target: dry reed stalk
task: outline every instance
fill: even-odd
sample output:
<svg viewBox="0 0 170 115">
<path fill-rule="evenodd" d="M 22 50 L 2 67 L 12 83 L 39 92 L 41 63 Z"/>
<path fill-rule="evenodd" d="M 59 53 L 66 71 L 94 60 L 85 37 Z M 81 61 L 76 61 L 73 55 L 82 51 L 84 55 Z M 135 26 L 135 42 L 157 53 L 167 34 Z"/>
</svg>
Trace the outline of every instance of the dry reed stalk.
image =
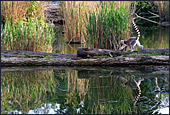
<svg viewBox="0 0 170 115">
<path fill-rule="evenodd" d="M 67 1 L 63 2 L 65 18 L 65 30 L 66 32 L 65 37 L 68 41 L 72 40 L 76 40 L 84 42 L 85 40 L 84 36 L 83 35 L 84 30 L 85 30 L 84 28 L 82 16 L 83 16 L 85 10 L 87 10 L 88 11 L 97 8 L 94 6 L 98 5 L 98 2 L 94 1 L 96 2 L 88 1 L 89 2 L 85 1 Z"/>
<path fill-rule="evenodd" d="M 32 8 L 32 5 L 31 1 L 1 1 L 1 17 L 2 15 L 1 22 L 3 17 L 3 19 L 7 18 L 11 21 L 12 25 L 16 20 L 18 21 L 22 20 L 26 18 L 28 14 L 27 15 L 28 11 L 28 10 L 31 6 Z M 44 12 L 43 8 L 40 8 L 40 6 L 45 2 L 41 1 L 42 2 L 38 1 L 34 1 L 38 4 L 40 5 L 34 5 L 33 7 L 34 7 L 36 11 L 36 15 L 37 17 L 42 16 L 43 10 Z M 35 14 L 32 12 L 31 12 L 31 13 Z"/>
<path fill-rule="evenodd" d="M 158 7 L 159 16 L 162 18 L 166 17 L 169 21 L 169 1 L 154 1 L 154 2 Z"/>
<path fill-rule="evenodd" d="M 26 15 L 27 10 L 29 7 L 29 2 L 25 1 L 1 1 L 1 16 L 7 17 L 7 18 L 11 20 L 12 24 L 16 19 L 20 20 L 24 19 Z"/>
</svg>

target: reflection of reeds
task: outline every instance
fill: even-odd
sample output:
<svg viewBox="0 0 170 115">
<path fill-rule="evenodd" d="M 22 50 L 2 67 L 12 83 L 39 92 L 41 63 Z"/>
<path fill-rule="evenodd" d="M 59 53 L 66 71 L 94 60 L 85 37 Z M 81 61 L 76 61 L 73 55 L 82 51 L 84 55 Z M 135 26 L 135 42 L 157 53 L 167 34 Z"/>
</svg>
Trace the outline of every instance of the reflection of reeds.
<svg viewBox="0 0 170 115">
<path fill-rule="evenodd" d="M 90 87 L 88 94 L 92 94 L 89 99 L 90 102 L 88 103 L 94 103 L 96 104 L 91 104 L 90 107 L 92 110 L 91 109 L 91 114 L 100 114 L 104 113 L 111 114 L 130 114 L 133 110 L 132 111 L 133 107 L 130 105 L 133 103 L 132 98 L 132 90 L 127 87 L 122 87 L 122 85 L 121 81 L 118 76 L 117 78 L 116 75 L 114 78 L 110 77 L 111 78 L 96 78 L 92 80 L 90 80 Z M 102 110 L 101 108 L 102 105 Z M 97 87 L 99 88 L 96 88 Z"/>
<path fill-rule="evenodd" d="M 66 96 L 67 104 L 70 104 L 76 106 L 74 107 L 78 106 L 78 103 L 79 104 L 83 104 L 84 106 L 85 98 L 85 97 L 88 91 L 89 81 L 90 80 L 83 79 L 79 79 L 78 76 L 78 71 L 72 70 L 74 71 L 68 70 L 67 73 L 67 84 L 68 82 L 67 91 L 67 98 Z M 80 102 L 78 102 L 77 97 L 78 96 L 80 98 Z M 77 104 L 77 105 L 76 105 L 75 105 L 75 101 Z M 76 97 L 74 97 L 75 95 Z M 74 99 L 76 98 L 76 100 Z M 70 91 L 71 90 L 73 91 Z M 74 93 L 74 96 L 73 95 Z"/>
<path fill-rule="evenodd" d="M 84 105 L 88 104 L 88 108 L 84 111 L 86 111 L 86 114 L 110 114 L 114 113 L 121 114 L 128 114 L 133 112 L 133 108 L 132 104 L 133 104 L 132 98 L 133 100 L 132 92 L 131 88 L 127 87 L 122 87 L 122 83 L 120 78 L 119 80 L 119 77 L 113 77 L 115 78 L 110 77 L 104 78 L 99 78 L 96 76 L 98 78 L 84 79 L 79 79 L 77 75 L 77 71 L 73 71 L 68 71 L 67 74 L 67 81 L 69 86 L 67 86 L 67 96 L 66 101 L 67 99 L 67 104 L 75 104 L 76 101 L 76 104 L 78 100 L 74 96 L 79 96 L 80 100 L 79 104 L 80 103 L 82 103 Z"/>
<path fill-rule="evenodd" d="M 147 33 L 142 36 L 141 37 L 141 45 L 142 43 L 145 47 L 146 48 L 169 48 L 169 28 L 167 28 L 163 30 L 161 29 L 156 29 L 151 32 Z M 145 39 L 147 40 L 144 40 Z"/>
<path fill-rule="evenodd" d="M 10 100 L 16 104 L 11 108 L 14 110 L 18 110 L 19 107 L 24 113 L 28 112 L 29 108 L 33 108 L 32 109 L 36 106 L 40 106 L 39 102 L 40 103 L 45 102 L 47 99 L 47 93 L 48 91 L 48 95 L 51 96 L 54 94 L 55 90 L 56 84 L 55 80 L 53 76 L 53 72 L 51 71 L 38 71 L 34 72 L 14 72 L 2 73 L 1 80 L 1 103 L 6 103 L 5 105 L 1 106 L 1 110 L 7 105 L 6 101 Z M 15 102 L 19 101 L 18 102 L 18 103 Z M 18 105 L 20 104 L 21 106 Z"/>
</svg>

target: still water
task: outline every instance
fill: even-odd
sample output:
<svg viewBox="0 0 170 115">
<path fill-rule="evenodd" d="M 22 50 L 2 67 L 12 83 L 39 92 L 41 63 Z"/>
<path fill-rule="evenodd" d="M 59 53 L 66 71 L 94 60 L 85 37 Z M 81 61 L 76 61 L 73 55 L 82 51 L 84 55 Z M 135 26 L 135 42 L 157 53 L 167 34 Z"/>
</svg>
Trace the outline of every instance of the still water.
<svg viewBox="0 0 170 115">
<path fill-rule="evenodd" d="M 133 114 L 144 114 L 169 113 L 169 66 L 153 66 L 111 67 L 65 67 L 59 66 L 61 67 L 1 67 L 1 114 L 7 113 L 14 114 L 70 114 Z M 139 90 L 134 81 L 138 82 L 141 81 L 140 85 L 141 95 L 139 95 Z M 135 102 L 136 96 L 139 96 L 139 99 Z"/>
<path fill-rule="evenodd" d="M 140 29 L 141 35 L 140 40 L 141 44 L 145 47 L 143 48 L 169 48 L 169 26 L 168 28 L 164 28 L 160 27 L 153 29 L 149 29 L 145 27 L 141 28 Z M 93 47 L 93 45 L 91 44 L 68 44 L 59 39 L 59 38 L 63 39 L 62 35 L 60 34 L 55 38 L 57 39 L 54 46 L 54 51 L 52 52 L 57 53 L 72 54 L 76 54 L 77 52 L 77 48 L 83 46 L 81 47 L 86 47 L 88 46 Z M 136 50 L 138 50 L 137 46 L 135 49 Z"/>
</svg>

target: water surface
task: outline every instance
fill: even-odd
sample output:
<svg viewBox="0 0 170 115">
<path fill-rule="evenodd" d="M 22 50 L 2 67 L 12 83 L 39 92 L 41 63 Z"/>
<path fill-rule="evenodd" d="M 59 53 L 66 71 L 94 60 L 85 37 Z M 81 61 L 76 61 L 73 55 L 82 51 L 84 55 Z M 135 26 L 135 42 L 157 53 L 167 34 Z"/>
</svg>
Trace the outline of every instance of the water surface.
<svg viewBox="0 0 170 115">
<path fill-rule="evenodd" d="M 140 28 L 141 35 L 140 39 L 140 43 L 145 47 L 143 48 L 169 48 L 169 28 L 165 28 L 159 27 L 153 29 L 149 29 L 145 27 L 144 28 Z M 65 39 L 64 38 L 60 33 L 56 38 L 57 40 L 58 41 L 53 44 L 55 44 L 53 48 L 53 52 L 57 53 L 72 54 L 77 54 L 77 48 L 80 47 L 86 47 L 88 46 L 93 47 L 93 45 L 91 44 L 68 44 L 61 40 L 61 39 Z M 135 46 L 135 50 L 138 50 L 137 46 L 136 48 Z M 136 34 L 135 31 L 134 34 Z M 62 31 L 61 29 L 60 31 Z M 135 35 L 134 36 L 135 38 Z"/>
<path fill-rule="evenodd" d="M 16 114 L 20 113 L 23 114 L 29 114 L 34 113 L 38 114 L 42 113 L 53 114 L 61 114 L 65 113 L 70 114 L 131 114 L 144 114 L 169 113 L 169 66 L 150 66 L 115 67 L 87 67 L 83 66 L 79 67 L 64 67 L 59 67 L 1 67 L 1 113 L 5 113 Z M 136 103 L 136 105 L 134 105 L 135 100 L 139 93 L 138 89 L 134 81 L 135 80 L 137 82 L 142 79 L 141 84 L 140 83 L 141 93 L 139 99 Z"/>
</svg>

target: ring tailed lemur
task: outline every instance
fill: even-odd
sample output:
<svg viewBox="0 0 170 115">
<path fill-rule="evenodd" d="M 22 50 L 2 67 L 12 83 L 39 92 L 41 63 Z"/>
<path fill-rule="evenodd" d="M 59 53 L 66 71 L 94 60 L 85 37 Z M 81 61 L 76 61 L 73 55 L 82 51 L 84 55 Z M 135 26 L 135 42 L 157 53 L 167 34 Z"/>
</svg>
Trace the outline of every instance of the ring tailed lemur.
<svg viewBox="0 0 170 115">
<path fill-rule="evenodd" d="M 135 19 L 134 17 L 132 20 L 132 23 L 138 35 L 137 37 L 132 37 L 127 40 L 121 40 L 121 48 L 120 46 L 119 50 L 123 50 L 125 47 L 129 46 L 129 47 L 132 53 L 134 50 L 134 48 L 137 44 L 137 47 L 141 47 L 143 50 L 143 45 L 141 45 L 139 41 L 140 35 L 139 29 L 137 27 L 134 21 Z"/>
<path fill-rule="evenodd" d="M 138 91 L 138 95 L 135 99 L 134 101 L 134 105 L 136 108 L 136 104 L 139 99 L 141 94 L 141 90 L 140 87 L 141 81 L 145 80 L 142 78 L 138 80 L 138 82 L 134 79 L 133 79 L 137 87 L 139 92 Z"/>
</svg>

